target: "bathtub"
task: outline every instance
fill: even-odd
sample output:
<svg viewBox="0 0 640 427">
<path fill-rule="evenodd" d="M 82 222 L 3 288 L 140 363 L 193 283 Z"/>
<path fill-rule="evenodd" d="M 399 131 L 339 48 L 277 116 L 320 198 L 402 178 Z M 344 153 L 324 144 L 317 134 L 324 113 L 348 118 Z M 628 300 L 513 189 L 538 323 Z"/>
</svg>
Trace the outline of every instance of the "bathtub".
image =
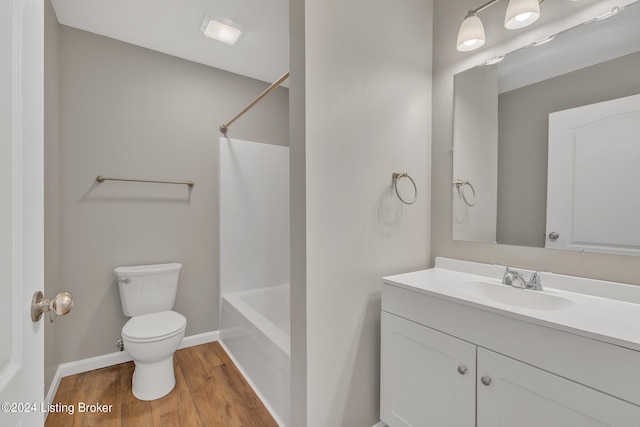
<svg viewBox="0 0 640 427">
<path fill-rule="evenodd" d="M 278 286 L 228 294 L 222 297 L 221 306 L 221 323 L 220 338 L 224 348 L 281 427 L 289 426 L 290 398 L 290 302 L 289 285 Z"/>
</svg>

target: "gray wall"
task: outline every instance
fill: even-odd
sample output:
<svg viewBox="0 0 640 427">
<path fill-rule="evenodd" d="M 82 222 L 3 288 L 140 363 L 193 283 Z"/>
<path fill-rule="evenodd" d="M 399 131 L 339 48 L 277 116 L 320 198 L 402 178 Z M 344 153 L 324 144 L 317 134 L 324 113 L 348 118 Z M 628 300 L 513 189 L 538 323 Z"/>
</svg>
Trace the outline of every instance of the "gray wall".
<svg viewBox="0 0 640 427">
<path fill-rule="evenodd" d="M 429 216 L 430 182 L 429 176 L 431 97 L 431 1 L 411 0 L 399 3 L 386 1 L 292 0 L 292 19 L 304 19 L 304 28 L 299 23 L 292 25 L 293 55 L 299 54 L 304 42 L 304 65 L 298 57 L 291 62 L 292 83 L 298 91 L 304 78 L 304 126 L 296 122 L 292 128 L 291 159 L 292 267 L 293 321 L 293 376 L 307 373 L 303 380 L 294 378 L 292 391 L 294 408 L 306 397 L 305 409 L 295 409 L 292 425 L 315 427 L 369 427 L 379 421 L 380 276 L 426 268 L 429 257 Z M 394 171 L 407 171 L 419 187 L 417 202 L 409 206 L 400 203 L 391 186 L 391 176 Z M 295 93 L 296 111 L 302 101 L 300 93 Z M 306 338 L 306 349 L 298 342 Z"/>
<path fill-rule="evenodd" d="M 498 243 L 541 247 L 545 245 L 546 224 L 548 129 L 549 113 L 619 98 L 640 93 L 640 83 L 638 75 L 640 68 L 640 53 L 635 53 L 504 93 L 499 96 L 498 193 Z"/>
<path fill-rule="evenodd" d="M 290 425 L 303 427 L 307 424 L 307 305 L 306 278 L 307 274 L 306 261 L 307 254 L 306 245 L 306 163 L 305 136 L 306 132 L 305 91 L 305 0 L 289 0 L 290 40 L 290 99 L 290 130 L 289 170 L 290 186 L 290 270 L 291 292 L 290 304 L 291 332 L 291 377 L 290 402 L 291 412 Z"/>
<path fill-rule="evenodd" d="M 44 210 L 44 242 L 45 246 L 44 257 L 45 264 L 44 277 L 44 293 L 46 298 L 51 298 L 61 291 L 59 277 L 59 213 L 58 154 L 59 148 L 58 103 L 59 99 L 58 84 L 59 26 L 53 9 L 49 0 L 45 0 L 44 5 L 44 62 L 45 66 L 44 79 Z M 45 377 L 45 396 L 48 391 L 54 376 L 60 363 L 58 341 L 55 334 L 62 322 L 50 323 L 46 314 L 44 325 L 45 335 L 44 373 Z"/>
<path fill-rule="evenodd" d="M 116 351 L 115 343 L 127 318 L 123 314 L 113 270 L 117 266 L 180 261 L 183 266 L 175 310 L 187 316 L 186 336 L 217 330 L 219 317 L 218 248 L 218 126 L 231 118 L 269 85 L 264 83 L 68 27 L 60 26 L 60 149 L 59 153 L 60 205 L 60 268 L 61 286 L 74 294 L 75 305 L 70 315 L 56 322 L 60 362 L 64 363 Z M 288 90 L 280 87 L 230 128 L 229 137 L 288 146 Z M 148 179 L 193 180 L 196 187 L 111 182 L 95 183 L 96 175 Z"/>
<path fill-rule="evenodd" d="M 434 10 L 433 148 L 432 153 L 432 244 L 431 248 L 432 262 L 436 255 L 481 262 L 498 263 L 534 269 L 545 269 L 560 273 L 631 283 L 640 285 L 640 269 L 637 258 L 621 256 L 573 252 L 495 244 L 452 241 L 451 234 L 452 195 L 451 191 L 452 163 L 450 148 L 452 139 L 453 85 L 453 76 L 457 73 L 483 62 L 495 55 L 500 55 L 601 14 L 616 4 L 611 0 L 585 0 L 578 2 L 544 2 L 541 7 L 542 16 L 539 22 L 524 30 L 518 31 L 508 31 L 503 28 L 504 8 L 496 6 L 481 13 L 487 35 L 487 44 L 477 52 L 463 53 L 455 51 L 455 43 L 459 26 L 467 11 L 477 6 L 476 0 L 462 0 L 458 1 L 436 0 Z"/>
</svg>

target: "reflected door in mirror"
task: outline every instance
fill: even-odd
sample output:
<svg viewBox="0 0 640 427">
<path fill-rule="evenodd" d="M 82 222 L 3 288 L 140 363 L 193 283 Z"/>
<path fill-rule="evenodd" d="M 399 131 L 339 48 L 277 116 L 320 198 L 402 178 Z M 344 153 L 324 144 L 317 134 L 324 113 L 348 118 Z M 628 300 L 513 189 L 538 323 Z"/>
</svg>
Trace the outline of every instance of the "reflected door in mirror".
<svg viewBox="0 0 640 427">
<path fill-rule="evenodd" d="M 547 248 L 594 251 L 615 254 L 640 255 L 640 94 L 549 114 L 549 161 L 547 199 Z M 557 239 L 552 239 L 552 233 L 558 233 Z"/>
</svg>

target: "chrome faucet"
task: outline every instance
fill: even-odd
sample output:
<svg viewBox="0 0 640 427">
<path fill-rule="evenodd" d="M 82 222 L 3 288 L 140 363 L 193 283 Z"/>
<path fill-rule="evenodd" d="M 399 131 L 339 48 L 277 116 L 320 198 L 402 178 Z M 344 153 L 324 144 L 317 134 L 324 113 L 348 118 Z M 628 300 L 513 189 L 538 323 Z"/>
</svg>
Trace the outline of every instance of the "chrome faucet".
<svg viewBox="0 0 640 427">
<path fill-rule="evenodd" d="M 527 282 L 522 274 L 515 270 L 506 267 L 505 273 L 502 280 L 503 284 L 514 287 L 539 291 L 543 290 L 540 277 L 538 272 L 534 272 L 531 277 L 529 281 Z"/>
</svg>

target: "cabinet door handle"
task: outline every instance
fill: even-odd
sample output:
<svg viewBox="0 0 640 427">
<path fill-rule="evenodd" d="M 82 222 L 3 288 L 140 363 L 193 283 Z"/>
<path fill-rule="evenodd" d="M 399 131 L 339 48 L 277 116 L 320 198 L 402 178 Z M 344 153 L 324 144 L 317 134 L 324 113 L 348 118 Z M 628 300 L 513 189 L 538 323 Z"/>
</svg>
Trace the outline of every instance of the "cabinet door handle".
<svg viewBox="0 0 640 427">
<path fill-rule="evenodd" d="M 492 381 L 491 377 L 487 376 L 482 376 L 481 379 L 482 384 L 486 386 L 488 386 L 490 385 Z"/>
<path fill-rule="evenodd" d="M 464 365 L 459 365 L 457 369 L 460 375 L 465 375 L 467 371 L 467 367 Z"/>
</svg>

